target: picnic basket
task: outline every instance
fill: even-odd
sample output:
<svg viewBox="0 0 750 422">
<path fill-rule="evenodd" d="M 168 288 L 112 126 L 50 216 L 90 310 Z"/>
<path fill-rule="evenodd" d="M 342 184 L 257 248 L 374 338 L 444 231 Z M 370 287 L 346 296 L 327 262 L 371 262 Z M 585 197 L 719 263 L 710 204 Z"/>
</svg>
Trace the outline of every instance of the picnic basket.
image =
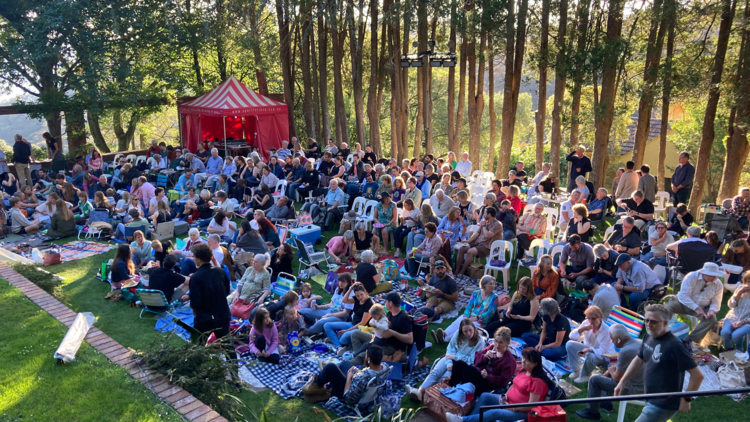
<svg viewBox="0 0 750 422">
<path fill-rule="evenodd" d="M 466 403 L 463 407 L 459 405 L 449 398 L 444 395 L 440 392 L 440 388 L 447 388 L 448 386 L 444 381 L 425 390 L 423 402 L 427 408 L 427 412 L 439 420 L 445 422 L 447 422 L 446 417 L 446 413 L 450 413 L 461 416 L 465 416 L 469 414 L 472 407 L 470 403 Z"/>
</svg>

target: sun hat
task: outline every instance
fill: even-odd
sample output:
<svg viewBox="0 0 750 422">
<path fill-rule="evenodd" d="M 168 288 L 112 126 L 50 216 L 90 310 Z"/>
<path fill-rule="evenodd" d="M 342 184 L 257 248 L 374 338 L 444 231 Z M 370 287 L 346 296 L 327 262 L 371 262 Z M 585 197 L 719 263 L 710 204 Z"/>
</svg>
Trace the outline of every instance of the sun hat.
<svg viewBox="0 0 750 422">
<path fill-rule="evenodd" d="M 700 274 L 705 275 L 719 277 L 725 275 L 725 272 L 721 270 L 717 264 L 712 262 L 707 262 L 699 272 Z"/>
</svg>

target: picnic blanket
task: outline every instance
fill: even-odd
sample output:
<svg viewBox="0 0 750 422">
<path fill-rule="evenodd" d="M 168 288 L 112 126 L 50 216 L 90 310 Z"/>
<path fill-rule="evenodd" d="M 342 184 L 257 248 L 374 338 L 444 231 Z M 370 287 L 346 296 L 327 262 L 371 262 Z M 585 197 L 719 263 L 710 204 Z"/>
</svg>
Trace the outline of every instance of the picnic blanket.
<svg viewBox="0 0 750 422">
<path fill-rule="evenodd" d="M 62 262 L 67 262 L 81 259 L 105 253 L 114 248 L 114 246 L 110 244 L 100 243 L 89 241 L 76 241 L 61 245 L 61 258 Z"/>
<path fill-rule="evenodd" d="M 704 379 L 701 384 L 698 391 L 718 390 L 723 389 L 716 373 L 709 365 L 699 365 L 698 367 L 704 376 Z M 738 402 L 747 396 L 747 394 L 728 394 L 728 396 L 736 402 Z M 687 391 L 690 378 L 690 374 L 686 371 L 683 386 L 683 391 Z"/>
<path fill-rule="evenodd" d="M 194 322 L 194 316 L 190 308 L 185 308 L 176 310 L 170 314 L 166 314 L 161 318 L 157 320 L 155 327 L 156 331 L 165 332 L 174 331 L 181 338 L 186 341 L 190 341 L 190 333 L 184 328 L 173 321 L 174 318 L 178 318 L 184 323 L 192 327 Z"/>
</svg>

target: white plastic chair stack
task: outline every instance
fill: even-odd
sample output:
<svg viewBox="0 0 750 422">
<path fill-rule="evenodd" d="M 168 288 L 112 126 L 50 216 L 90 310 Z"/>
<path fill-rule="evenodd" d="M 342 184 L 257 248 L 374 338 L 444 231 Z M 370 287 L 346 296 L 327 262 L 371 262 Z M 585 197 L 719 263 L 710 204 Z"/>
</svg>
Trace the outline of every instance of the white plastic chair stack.
<svg viewBox="0 0 750 422">
<path fill-rule="evenodd" d="M 359 217 L 363 217 L 365 214 L 365 207 L 367 200 L 363 197 L 356 197 L 353 203 L 352 210 L 354 210 L 358 218 Z M 399 208 L 400 211 L 403 208 Z"/>
</svg>

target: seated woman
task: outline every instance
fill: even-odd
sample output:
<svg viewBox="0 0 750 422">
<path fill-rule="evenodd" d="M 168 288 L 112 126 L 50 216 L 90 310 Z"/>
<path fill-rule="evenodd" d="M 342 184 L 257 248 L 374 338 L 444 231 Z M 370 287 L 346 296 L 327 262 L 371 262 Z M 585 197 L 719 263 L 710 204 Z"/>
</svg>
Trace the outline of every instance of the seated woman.
<svg viewBox="0 0 750 422">
<path fill-rule="evenodd" d="M 324 325 L 324 330 L 332 345 L 337 348 L 337 353 L 340 357 L 346 351 L 351 343 L 350 337 L 354 331 L 359 329 L 359 326 L 367 326 L 367 322 L 370 318 L 368 311 L 374 304 L 362 283 L 357 282 L 352 285 L 348 296 L 346 293 L 342 302 L 346 304 L 353 304 L 353 309 L 351 315 L 351 321 L 337 322 L 329 322 Z"/>
<path fill-rule="evenodd" d="M 106 211 L 110 214 L 113 210 L 113 207 L 109 202 L 102 191 L 97 191 L 94 196 L 93 206 L 95 210 L 99 210 Z"/>
<path fill-rule="evenodd" d="M 379 245 L 379 237 L 366 230 L 367 224 L 361 221 L 356 223 L 354 234 L 353 232 L 355 249 L 352 253 L 356 261 L 361 261 L 361 255 L 364 250 L 377 250 Z"/>
<path fill-rule="evenodd" d="M 489 323 L 486 328 L 488 332 L 494 332 L 500 327 L 504 326 L 510 328 L 512 336 L 520 338 L 525 332 L 530 332 L 534 321 L 536 320 L 540 305 L 539 297 L 535 293 L 532 281 L 529 277 L 523 277 L 519 282 L 517 291 L 513 295 L 509 303 L 498 308 L 498 312 L 500 316 L 499 320 Z"/>
<path fill-rule="evenodd" d="M 9 216 L 11 223 L 11 231 L 16 234 L 35 234 L 39 229 L 41 224 L 40 219 L 28 220 L 21 210 L 21 202 L 19 198 L 14 196 L 9 201 L 11 209 L 10 210 Z"/>
<path fill-rule="evenodd" d="M 152 223 L 154 227 L 154 233 L 156 233 L 158 229 L 159 224 L 167 222 L 172 221 L 172 218 L 167 203 L 164 201 L 158 201 L 157 203 L 156 210 L 152 216 Z"/>
<path fill-rule="evenodd" d="M 540 301 L 546 298 L 556 299 L 556 295 L 560 284 L 560 278 L 559 274 L 553 265 L 553 258 L 549 255 L 543 255 L 540 259 L 539 264 L 533 274 L 531 280 L 533 284 L 535 294 L 538 296 Z"/>
<path fill-rule="evenodd" d="M 393 233 L 394 239 L 394 243 L 396 250 L 394 254 L 395 257 L 399 257 L 401 253 L 401 249 L 403 246 L 403 240 L 411 233 L 411 229 L 415 226 L 419 218 L 420 210 L 415 209 L 413 200 L 407 198 L 403 203 L 403 212 L 401 218 L 401 225 L 395 229 Z"/>
<path fill-rule="evenodd" d="M 525 333 L 520 337 L 526 344 L 528 348 L 532 348 L 540 352 L 542 356 L 550 360 L 555 361 L 562 359 L 567 355 L 565 345 L 569 340 L 571 328 L 568 319 L 560 314 L 559 306 L 556 300 L 551 298 L 546 298 L 541 301 L 542 321 L 542 329 L 540 334 Z"/>
<path fill-rule="evenodd" d="M 430 387 L 441 382 L 443 378 L 452 376 L 452 372 L 454 362 L 461 361 L 469 365 L 474 365 L 475 354 L 486 347 L 486 340 L 479 333 L 479 332 L 470 320 L 465 319 L 461 322 L 458 334 L 452 338 L 447 348 L 445 356 L 437 364 L 433 366 L 428 376 L 420 387 L 416 388 L 406 385 L 406 391 L 410 398 L 415 401 L 423 401 L 425 390 Z"/>
<path fill-rule="evenodd" d="M 111 284 L 113 288 L 118 289 L 122 287 L 123 282 L 131 278 L 135 273 L 135 266 L 131 258 L 131 247 L 125 243 L 118 246 L 111 268 Z"/>
<path fill-rule="evenodd" d="M 269 252 L 268 246 L 262 238 L 258 231 L 258 227 L 257 222 L 253 221 L 243 220 L 238 234 L 236 242 L 233 246 L 246 252 L 250 252 L 256 254 L 261 254 Z M 274 271 L 274 275 L 278 272 Z"/>
<path fill-rule="evenodd" d="M 204 189 L 200 192 L 200 196 L 197 202 L 194 203 L 195 208 L 194 210 L 198 212 L 198 219 L 197 224 L 201 227 L 207 227 L 212 219 L 214 202 L 211 199 L 211 195 L 210 191 Z M 188 208 L 186 203 L 186 212 Z M 192 213 L 192 206 L 191 211 Z"/>
<path fill-rule="evenodd" d="M 597 305 L 591 305 L 584 312 L 586 318 L 577 328 L 570 333 L 570 341 L 565 344 L 569 363 L 572 371 L 570 377 L 576 383 L 587 384 L 591 374 L 597 366 L 606 365 L 604 354 L 615 352 L 615 347 L 609 335 L 609 330 L 607 325 L 603 323 L 603 313 Z M 584 356 L 586 360 L 582 364 L 580 356 Z"/>
<path fill-rule="evenodd" d="M 47 232 L 47 236 L 54 238 L 62 238 L 75 235 L 77 231 L 73 214 L 66 205 L 64 201 L 58 198 L 56 202 L 56 208 L 54 213 L 51 218 L 50 227 Z"/>
<path fill-rule="evenodd" d="M 582 204 L 577 204 L 572 207 L 573 217 L 568 221 L 567 230 L 563 240 L 565 242 L 572 234 L 578 234 L 581 238 L 582 242 L 587 243 L 593 231 L 591 229 L 591 223 L 588 217 L 588 210 L 586 206 Z"/>
<path fill-rule="evenodd" d="M 432 190 L 431 194 L 435 196 L 435 192 L 439 189 L 442 189 L 444 193 L 447 197 L 452 197 L 453 192 L 454 188 L 451 182 L 451 177 L 450 173 L 444 173 L 441 177 L 441 183 L 436 183 Z"/>
<path fill-rule="evenodd" d="M 260 184 L 258 191 L 252 196 L 252 200 L 248 204 L 248 214 L 255 210 L 260 210 L 264 211 L 270 209 L 274 204 L 274 202 L 268 185 Z"/>
<path fill-rule="evenodd" d="M 143 232 L 139 230 L 134 233 L 134 241 L 130 245 L 132 252 L 132 258 L 134 265 L 138 268 L 145 266 L 149 261 L 153 261 L 151 241 L 146 240 Z"/>
<path fill-rule="evenodd" d="M 101 154 L 97 148 L 93 148 L 91 152 L 90 158 L 87 164 L 89 169 L 94 176 L 98 177 L 102 175 L 103 169 L 103 160 Z"/>
<path fill-rule="evenodd" d="M 737 239 L 731 243 L 731 247 L 727 249 L 721 260 L 722 263 L 727 264 L 734 265 L 742 267 L 742 274 L 730 274 L 727 283 L 733 285 L 739 283 L 744 274 L 750 271 L 750 246 L 746 239 Z"/>
<path fill-rule="evenodd" d="M 382 241 L 382 254 L 386 254 L 388 250 L 388 243 L 397 225 L 398 214 L 396 204 L 392 202 L 390 193 L 383 191 L 379 201 L 374 211 L 374 223 L 373 233 L 376 237 L 379 233 Z M 395 245 L 395 239 L 390 242 Z M 379 227 L 375 227 L 376 223 Z"/>
<path fill-rule="evenodd" d="M 270 286 L 271 282 L 270 275 L 267 269 L 270 262 L 270 255 L 266 254 L 255 254 L 252 266 L 246 269 L 242 277 L 238 282 L 237 287 L 227 298 L 230 308 L 236 299 L 242 299 L 251 303 L 255 303 L 257 307 L 261 306 L 270 294 Z"/>
<path fill-rule="evenodd" d="M 135 195 L 131 195 L 130 198 L 130 202 L 128 208 L 128 214 L 130 214 L 130 210 L 132 209 L 136 210 L 138 215 L 141 217 L 145 217 L 145 212 L 144 208 L 140 202 L 139 198 Z"/>
<path fill-rule="evenodd" d="M 0 182 L 0 186 L 5 193 L 9 196 L 13 195 L 18 191 L 19 187 L 18 182 L 16 178 L 11 172 L 6 172 L 0 175 L 0 179 L 2 179 L 2 182 Z"/>
<path fill-rule="evenodd" d="M 510 329 L 506 327 L 501 327 L 493 334 L 494 344 L 489 345 L 475 353 L 473 365 L 462 361 L 454 361 L 453 370 L 448 385 L 453 387 L 459 384 L 470 383 L 475 387 L 475 397 L 487 392 L 506 387 L 515 373 L 516 367 L 516 360 L 509 348 L 511 337 Z"/>
<path fill-rule="evenodd" d="M 191 228 L 188 232 L 188 238 L 182 248 L 178 248 L 176 247 L 168 253 L 177 257 L 179 263 L 181 263 L 181 269 L 180 273 L 183 275 L 190 275 L 190 267 L 186 263 L 184 258 L 192 258 L 193 256 L 191 251 L 192 247 L 198 244 L 205 243 L 204 239 L 200 237 L 200 233 L 197 228 Z"/>
<path fill-rule="evenodd" d="M 660 221 L 655 225 L 655 229 L 649 236 L 649 243 L 651 246 L 651 250 L 647 253 L 641 255 L 641 262 L 648 262 L 653 259 L 656 264 L 667 267 L 667 254 L 666 247 L 674 242 L 674 238 L 667 230 L 667 222 Z"/>
<path fill-rule="evenodd" d="M 319 320 L 309 329 L 310 334 L 317 334 L 323 332 L 325 324 L 331 322 L 343 322 L 347 321 L 351 310 L 353 310 L 353 304 L 343 303 L 343 298 L 351 296 L 351 288 L 353 283 L 351 275 L 348 273 L 339 274 L 338 285 L 331 298 L 331 302 L 327 304 L 318 305 L 314 308 L 300 309 L 300 313 Z"/>
<path fill-rule="evenodd" d="M 276 250 L 272 257 L 270 266 L 273 271 L 271 281 L 275 283 L 278 274 L 282 273 L 292 274 L 292 261 L 296 255 L 291 245 L 287 243 L 284 243 Z"/>
<path fill-rule="evenodd" d="M 375 258 L 375 254 L 370 250 L 362 251 L 361 262 L 356 268 L 356 278 L 365 288 L 368 293 L 372 295 L 376 295 L 383 292 L 391 289 L 392 285 L 390 281 L 381 281 L 382 277 L 378 268 L 373 265 Z"/>
<path fill-rule="evenodd" d="M 335 263 L 340 264 L 347 261 L 352 255 L 352 252 L 354 240 L 354 235 L 351 230 L 347 230 L 342 236 L 333 236 L 326 246 L 328 254 Z"/>
<path fill-rule="evenodd" d="M 328 363 L 312 381 L 303 387 L 304 399 L 309 402 L 316 402 L 328 400 L 333 394 L 343 403 L 350 406 L 356 406 L 366 392 L 368 384 L 374 379 L 374 385 L 380 385 L 386 382 L 390 366 L 382 364 L 383 352 L 380 346 L 373 344 L 367 346 L 364 360 L 365 366 L 360 370 L 348 361 L 344 361 L 339 364 Z M 326 384 L 330 386 L 330 390 L 325 388 Z"/>
<path fill-rule="evenodd" d="M 40 203 L 37 197 L 33 193 L 31 186 L 26 185 L 21 188 L 21 198 L 22 203 L 21 207 L 27 209 L 27 213 L 34 213 L 35 209 Z"/>
<path fill-rule="evenodd" d="M 479 283 L 480 289 L 473 292 L 462 316 L 461 314 L 444 332 L 441 328 L 436 331 L 431 331 L 431 335 L 437 344 L 441 344 L 451 340 L 452 338 L 459 329 L 462 320 L 466 319 L 471 321 L 474 325 L 481 328 L 487 326 L 495 313 L 497 308 L 497 294 L 493 291 L 496 285 L 495 279 L 492 276 L 486 275 L 481 278 Z"/>
<path fill-rule="evenodd" d="M 400 177 L 396 177 L 393 181 L 391 190 L 392 200 L 398 204 L 398 206 L 402 206 L 402 202 L 404 199 L 405 188 L 405 184 L 404 180 Z M 412 200 L 412 207 L 414 205 Z"/>
<path fill-rule="evenodd" d="M 522 201 L 520 197 L 520 188 L 515 185 L 508 186 L 509 194 L 507 199 L 511 202 L 511 206 L 516 212 L 519 215 L 523 212 L 523 205 Z"/>
<path fill-rule="evenodd" d="M 464 237 L 466 229 L 466 222 L 461 215 L 460 207 L 454 206 L 448 212 L 441 220 L 437 228 L 437 233 L 442 237 L 443 241 L 448 240 L 449 242 L 449 249 L 451 252 L 457 242 Z"/>
<path fill-rule="evenodd" d="M 55 192 L 51 192 L 47 199 L 47 200 L 36 207 L 35 212 L 31 217 L 38 218 L 41 220 L 49 220 L 56 211 L 56 204 L 58 199 L 60 199 L 59 195 Z"/>
<path fill-rule="evenodd" d="M 425 236 L 425 232 L 424 228 L 427 223 L 434 223 L 436 227 L 440 222 L 438 219 L 429 203 L 425 203 L 421 205 L 419 218 L 415 225 L 411 230 L 407 237 L 406 254 L 412 251 L 413 247 L 419 245 L 423 240 Z"/>
<path fill-rule="evenodd" d="M 277 248 L 281 245 L 280 240 L 277 230 L 275 226 L 269 219 L 265 217 L 264 213 L 260 210 L 256 210 L 255 215 L 260 217 L 256 219 L 259 227 L 258 231 L 264 241 L 265 241 L 269 248 Z"/>
<path fill-rule="evenodd" d="M 280 359 L 278 350 L 279 340 L 278 331 L 276 326 L 265 308 L 259 308 L 255 313 L 249 339 L 250 351 L 257 357 L 258 361 L 266 363 L 278 364 Z"/>
<path fill-rule="evenodd" d="M 230 221 L 222 211 L 218 211 L 207 227 L 207 232 L 210 234 L 216 234 L 220 236 L 223 241 L 227 242 L 231 242 L 232 240 L 233 231 L 230 226 Z"/>
<path fill-rule="evenodd" d="M 407 253 L 406 258 L 406 269 L 410 277 L 415 278 L 418 276 L 420 265 L 424 260 L 426 258 L 437 254 L 441 252 L 443 241 L 437 234 L 437 226 L 433 223 L 427 223 L 424 230 L 425 236 L 420 244 Z"/>
<path fill-rule="evenodd" d="M 542 356 L 538 351 L 526 349 L 522 354 L 522 365 L 523 369 L 514 379 L 511 387 L 503 399 L 500 395 L 488 393 L 481 394 L 470 415 L 463 417 L 450 413 L 445 414 L 447 422 L 479 422 L 479 412 L 482 406 L 486 406 L 502 404 L 518 404 L 517 407 L 502 409 L 493 409 L 484 412 L 484 419 L 490 421 L 509 421 L 528 420 L 531 407 L 522 405 L 526 403 L 544 401 L 548 391 L 554 387 L 554 383 L 548 378 L 542 365 Z"/>
<path fill-rule="evenodd" d="M 725 351 L 731 350 L 735 348 L 742 350 L 746 335 L 750 333 L 750 273 L 745 273 L 742 279 L 742 283 L 734 292 L 732 296 L 728 301 L 729 311 L 723 321 L 723 325 L 721 331 Z"/>
</svg>

